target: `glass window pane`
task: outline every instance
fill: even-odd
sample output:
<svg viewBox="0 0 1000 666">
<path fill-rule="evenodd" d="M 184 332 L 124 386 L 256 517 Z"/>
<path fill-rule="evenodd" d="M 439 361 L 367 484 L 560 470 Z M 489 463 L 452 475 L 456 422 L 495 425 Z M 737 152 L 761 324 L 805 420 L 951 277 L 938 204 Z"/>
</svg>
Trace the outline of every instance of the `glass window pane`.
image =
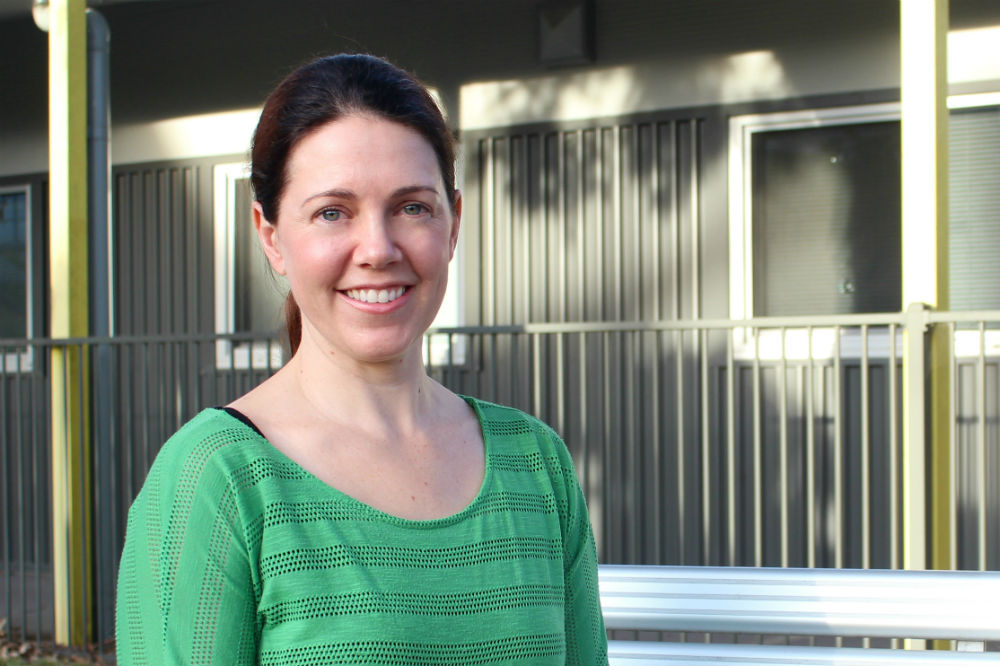
<svg viewBox="0 0 1000 666">
<path fill-rule="evenodd" d="M 781 316 L 899 311 L 901 296 L 900 229 L 900 143 L 898 122 L 876 122 L 757 133 L 753 137 L 753 233 L 754 315 Z"/>
<path fill-rule="evenodd" d="M 953 110 L 950 121 L 950 195 L 949 199 L 950 219 L 949 237 L 950 258 L 950 310 L 1000 309 L 1000 224 L 1000 113 L 1000 107 Z"/>
<path fill-rule="evenodd" d="M 16 192 L 0 192 L 0 338 L 24 338 L 27 334 L 27 196 L 25 190 Z"/>
</svg>

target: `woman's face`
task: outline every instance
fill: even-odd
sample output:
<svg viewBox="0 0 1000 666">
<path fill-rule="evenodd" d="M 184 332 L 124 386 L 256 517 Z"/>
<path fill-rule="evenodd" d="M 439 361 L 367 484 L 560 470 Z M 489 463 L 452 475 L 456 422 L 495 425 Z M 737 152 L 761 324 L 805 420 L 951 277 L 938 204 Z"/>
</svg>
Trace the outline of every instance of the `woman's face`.
<svg viewBox="0 0 1000 666">
<path fill-rule="evenodd" d="M 277 220 L 265 220 L 258 204 L 254 205 L 254 220 L 265 252 L 274 270 L 286 276 L 303 316 L 303 345 L 312 340 L 333 356 L 341 354 L 360 362 L 379 363 L 400 359 L 408 352 L 420 355 L 420 339 L 432 322 L 444 296 L 450 260 L 456 247 L 461 201 L 448 202 L 435 153 L 429 143 L 416 131 L 395 122 L 364 115 L 349 115 L 322 126 L 301 140 L 290 154 L 286 166 L 287 182 L 279 202 Z"/>
</svg>

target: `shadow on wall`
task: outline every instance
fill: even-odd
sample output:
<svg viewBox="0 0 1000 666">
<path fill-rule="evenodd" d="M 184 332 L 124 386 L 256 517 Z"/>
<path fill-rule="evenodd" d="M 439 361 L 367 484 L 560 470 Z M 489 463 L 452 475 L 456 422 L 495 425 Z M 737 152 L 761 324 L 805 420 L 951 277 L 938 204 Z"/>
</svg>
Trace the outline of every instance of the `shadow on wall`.
<svg viewBox="0 0 1000 666">
<path fill-rule="evenodd" d="M 642 62 L 623 66 L 526 79 L 468 84 L 462 87 L 460 97 L 462 128 L 466 130 L 499 126 L 527 124 L 540 121 L 555 122 L 609 117 L 674 108 L 687 108 L 717 104 L 792 97 L 797 94 L 787 77 L 781 61 L 773 51 L 761 50 L 697 60 L 682 55 L 668 62 Z"/>
</svg>

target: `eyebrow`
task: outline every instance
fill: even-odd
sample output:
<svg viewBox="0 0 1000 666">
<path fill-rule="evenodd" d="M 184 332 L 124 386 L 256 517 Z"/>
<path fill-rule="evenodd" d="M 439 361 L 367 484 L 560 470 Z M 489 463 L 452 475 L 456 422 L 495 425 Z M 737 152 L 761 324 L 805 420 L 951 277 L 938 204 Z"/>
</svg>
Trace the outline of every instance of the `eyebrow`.
<svg viewBox="0 0 1000 666">
<path fill-rule="evenodd" d="M 312 194 L 302 201 L 303 206 L 314 199 L 321 198 L 336 198 L 353 200 L 358 197 L 352 190 L 335 188 Z M 428 185 L 411 185 L 397 188 L 390 194 L 390 198 L 396 198 L 420 192 L 429 192 L 435 195 L 439 194 L 436 187 Z"/>
</svg>

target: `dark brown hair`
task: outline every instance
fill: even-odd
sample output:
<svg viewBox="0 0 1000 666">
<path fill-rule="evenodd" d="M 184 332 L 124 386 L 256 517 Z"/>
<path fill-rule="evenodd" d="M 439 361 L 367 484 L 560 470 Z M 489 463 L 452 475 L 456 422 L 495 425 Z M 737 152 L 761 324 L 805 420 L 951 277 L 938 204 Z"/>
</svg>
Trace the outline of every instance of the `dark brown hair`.
<svg viewBox="0 0 1000 666">
<path fill-rule="evenodd" d="M 405 125 L 421 134 L 433 148 L 440 168 L 448 202 L 455 203 L 455 149 L 453 137 L 438 106 L 425 87 L 410 74 L 382 59 L 370 55 L 342 54 L 318 59 L 299 68 L 287 76 L 267 98 L 253 137 L 251 156 L 251 179 L 255 200 L 260 204 L 264 218 L 276 224 L 280 199 L 287 182 L 286 166 L 290 153 L 299 142 L 314 130 L 345 115 L 368 114 Z M 290 351 L 294 355 L 301 339 L 301 313 L 290 291 L 285 306 L 285 318 Z"/>
</svg>

